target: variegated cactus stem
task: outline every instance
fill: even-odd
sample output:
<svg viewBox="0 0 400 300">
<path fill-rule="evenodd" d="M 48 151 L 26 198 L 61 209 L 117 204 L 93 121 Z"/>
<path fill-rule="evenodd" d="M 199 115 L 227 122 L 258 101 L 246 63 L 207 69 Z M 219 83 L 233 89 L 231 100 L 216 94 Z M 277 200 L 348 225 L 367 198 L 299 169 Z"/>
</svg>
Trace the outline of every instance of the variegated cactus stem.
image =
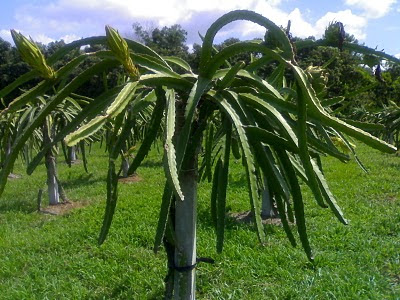
<svg viewBox="0 0 400 300">
<path fill-rule="evenodd" d="M 30 40 L 20 33 L 14 30 L 11 30 L 11 34 L 15 44 L 23 60 L 27 63 L 34 69 L 39 72 L 40 75 L 46 79 L 55 79 L 56 75 L 55 71 L 48 65 L 43 54 L 40 50 L 38 46 L 32 39 Z"/>
<path fill-rule="evenodd" d="M 129 48 L 127 43 L 115 29 L 108 25 L 105 26 L 107 41 L 108 45 L 115 56 L 123 65 L 125 69 L 133 80 L 137 80 L 140 74 L 137 68 L 134 64 L 130 54 Z"/>
<path fill-rule="evenodd" d="M 322 68 L 317 66 L 312 66 L 312 65 L 308 67 L 307 66 L 306 73 L 313 87 L 317 94 L 322 93 L 326 88 L 328 80 L 328 76 L 326 71 Z"/>
</svg>

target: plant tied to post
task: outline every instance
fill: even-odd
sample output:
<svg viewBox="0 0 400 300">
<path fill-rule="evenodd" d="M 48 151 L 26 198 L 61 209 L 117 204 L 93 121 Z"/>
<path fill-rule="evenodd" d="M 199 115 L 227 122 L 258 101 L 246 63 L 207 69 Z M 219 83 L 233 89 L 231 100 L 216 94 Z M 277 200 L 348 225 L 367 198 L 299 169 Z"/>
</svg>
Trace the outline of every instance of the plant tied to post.
<svg viewBox="0 0 400 300">
<path fill-rule="evenodd" d="M 151 117 L 144 137 L 127 173 L 133 174 L 141 164 L 160 132 L 164 133 L 164 167 L 166 180 L 160 211 L 154 247 L 156 252 L 163 243 L 167 252 L 168 262 L 165 297 L 179 299 L 195 299 L 195 266 L 200 259 L 196 255 L 197 187 L 200 176 L 213 182 L 210 205 L 210 211 L 215 226 L 218 252 L 223 250 L 227 190 L 231 152 L 242 159 L 248 185 L 250 205 L 258 238 L 262 244 L 265 240 L 260 208 L 260 191 L 268 187 L 276 204 L 284 229 L 293 246 L 298 242 L 288 222 L 295 220 L 299 240 L 309 260 L 314 260 L 307 234 L 304 209 L 305 205 L 300 187 L 299 178 L 309 186 L 320 207 L 329 207 L 341 223 L 348 224 L 325 180 L 320 162 L 320 155 L 328 155 L 345 162 L 351 158 L 336 148 L 332 140 L 339 137 L 353 151 L 347 137 L 354 138 L 378 150 L 389 153 L 394 153 L 397 149 L 360 129 L 332 116 L 324 105 L 323 93 L 315 93 L 324 82 L 316 70 L 305 71 L 298 67 L 291 42 L 283 30 L 261 15 L 250 11 L 233 11 L 224 15 L 211 25 L 204 37 L 198 75 L 194 74 L 188 63 L 178 58 L 161 56 L 142 44 L 121 38 L 115 29 L 106 26 L 107 37 L 93 37 L 74 42 L 57 51 L 47 62 L 51 66 L 67 52 L 90 43 L 109 45 L 110 50 L 80 55 L 58 70 L 54 81 L 45 80 L 15 99 L 1 115 L 5 115 L 32 101 L 34 97 L 58 85 L 77 66 L 89 56 L 95 56 L 101 59 L 57 91 L 14 141 L 11 154 L 7 157 L 0 175 L 0 195 L 4 189 L 8 175 L 19 151 L 32 132 L 56 106 L 92 76 L 123 65 L 131 80 L 106 91 L 89 104 L 38 153 L 36 161 L 43 157 L 43 151 L 65 138 L 68 145 L 73 145 L 97 132 L 108 122 L 113 122 L 113 132 L 110 144 L 106 210 L 98 243 L 103 243 L 108 233 L 118 198 L 118 183 L 115 162 L 134 126 L 124 116 L 128 108 L 131 115 L 139 114 L 145 108 L 152 107 Z M 262 26 L 274 40 L 273 44 L 262 41 L 240 42 L 233 44 L 218 52 L 213 47 L 213 41 L 218 31 L 226 25 L 237 20 L 250 21 Z M 230 57 L 243 52 L 257 53 L 257 58 L 248 64 L 240 62 L 232 67 L 227 61 Z M 0 92 L 1 98 L 37 74 L 27 73 Z M 258 69 L 272 62 L 276 66 L 267 79 L 258 76 Z M 203 145 L 202 162 L 198 160 Z M 171 66 L 178 67 L 182 72 L 176 72 Z"/>
</svg>

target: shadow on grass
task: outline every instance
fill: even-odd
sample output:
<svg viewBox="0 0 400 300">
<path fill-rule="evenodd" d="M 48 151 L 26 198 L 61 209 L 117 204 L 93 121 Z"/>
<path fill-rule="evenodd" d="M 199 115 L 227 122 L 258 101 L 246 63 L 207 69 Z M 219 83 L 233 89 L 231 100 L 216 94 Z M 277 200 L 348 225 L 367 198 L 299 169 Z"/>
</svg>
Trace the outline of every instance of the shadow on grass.
<svg viewBox="0 0 400 300">
<path fill-rule="evenodd" d="M 382 163 L 382 167 L 387 168 L 392 168 L 399 172 L 400 168 L 400 157 L 394 156 L 389 160 L 385 161 Z"/>
<path fill-rule="evenodd" d="M 256 232 L 256 228 L 252 222 L 247 223 L 245 222 L 239 222 L 232 217 L 228 215 L 231 212 L 229 211 L 226 212 L 225 225 L 225 230 L 231 230 L 244 229 Z M 210 211 L 206 209 L 202 209 L 198 211 L 198 219 L 200 223 L 201 221 L 202 226 L 208 227 L 210 228 L 214 228 L 213 220 L 212 220 Z"/>
<path fill-rule="evenodd" d="M 12 197 L 3 197 L 0 201 L 0 212 L 16 212 L 31 213 L 37 211 L 37 197 L 39 188 L 35 189 L 30 189 L 25 193 L 21 196 L 20 195 Z M 106 182 L 106 178 L 93 178 L 93 174 L 84 174 L 74 179 L 63 178 L 60 176 L 62 186 L 68 190 L 80 187 L 89 186 L 95 183 L 100 182 Z M 45 183 L 42 187 L 43 193 L 42 204 L 47 196 L 47 186 Z M 67 198 L 69 195 L 69 191 L 67 191 Z"/>
<path fill-rule="evenodd" d="M 148 160 L 146 160 L 142 162 L 139 168 L 141 167 L 152 168 L 159 168 L 163 166 L 163 165 L 162 161 Z"/>
<path fill-rule="evenodd" d="M 32 200 L 35 198 L 34 196 L 29 196 L 23 199 L 14 199 L 11 201 L 0 201 L 0 212 L 16 212 L 31 213 L 37 211 L 37 204 L 36 200 Z M 27 199 L 31 199 L 31 200 L 27 200 Z"/>
<path fill-rule="evenodd" d="M 241 211 L 240 214 L 245 215 L 250 214 L 244 218 L 239 218 L 231 215 L 235 215 L 239 212 L 232 212 L 228 206 L 227 208 L 225 220 L 225 233 L 232 232 L 230 233 L 240 230 L 244 230 L 250 232 L 255 235 L 257 235 L 257 230 L 254 219 L 252 217 L 250 211 Z M 268 235 L 277 233 L 278 230 L 283 230 L 283 228 L 279 218 L 262 218 L 264 233 Z M 214 230 L 215 227 L 212 220 L 210 211 L 206 209 L 202 209 L 198 211 L 198 219 L 202 226 L 206 228 Z M 295 226 L 292 223 L 290 226 L 292 231 L 295 230 Z"/>
<path fill-rule="evenodd" d="M 62 185 L 64 188 L 71 189 L 84 186 L 89 186 L 93 184 L 98 182 L 102 182 L 106 183 L 106 177 L 100 177 L 94 178 L 93 172 L 88 174 L 83 174 L 78 177 L 74 179 L 62 178 L 60 178 L 61 180 Z"/>
</svg>

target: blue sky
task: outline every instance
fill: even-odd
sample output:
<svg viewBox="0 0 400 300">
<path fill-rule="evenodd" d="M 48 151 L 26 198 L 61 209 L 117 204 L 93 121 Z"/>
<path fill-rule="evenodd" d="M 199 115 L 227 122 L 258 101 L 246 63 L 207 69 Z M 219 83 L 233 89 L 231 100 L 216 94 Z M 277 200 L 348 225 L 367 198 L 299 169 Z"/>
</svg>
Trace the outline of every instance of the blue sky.
<svg viewBox="0 0 400 300">
<path fill-rule="evenodd" d="M 146 28 L 151 28 L 176 24 L 181 24 L 188 33 L 188 44 L 199 43 L 198 32 L 203 34 L 213 21 L 227 11 L 238 9 L 248 9 L 256 11 L 280 25 L 286 25 L 289 18 L 292 22 L 292 34 L 301 37 L 315 36 L 320 38 L 329 22 L 336 20 L 345 24 L 346 31 L 354 35 L 361 42 L 371 47 L 377 47 L 392 55 L 400 55 L 400 0 L 339 0 L 335 1 L 311 0 L 306 1 L 294 0 L 148 0 L 142 1 L 130 0 L 3 0 L 0 15 L 0 37 L 11 42 L 9 30 L 13 28 L 17 30 L 39 42 L 46 43 L 56 40 L 63 39 L 67 42 L 84 37 L 104 34 L 104 25 L 108 24 L 115 27 L 124 35 L 128 37 L 134 37 L 131 29 L 133 22 L 139 22 Z M 263 30 L 259 27 L 248 22 L 236 22 L 221 31 L 218 37 L 219 42 L 232 36 L 244 39 L 263 36 Z"/>
</svg>

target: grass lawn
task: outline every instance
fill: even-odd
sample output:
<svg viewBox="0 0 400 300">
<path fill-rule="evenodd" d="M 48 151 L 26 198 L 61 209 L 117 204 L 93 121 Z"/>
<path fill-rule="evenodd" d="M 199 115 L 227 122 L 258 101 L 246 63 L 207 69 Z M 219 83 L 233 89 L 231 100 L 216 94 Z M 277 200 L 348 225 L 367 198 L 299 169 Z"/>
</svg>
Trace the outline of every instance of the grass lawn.
<svg viewBox="0 0 400 300">
<path fill-rule="evenodd" d="M 198 256 L 214 257 L 216 264 L 200 264 L 197 269 L 197 299 L 400 299 L 400 157 L 378 153 L 360 145 L 358 149 L 359 156 L 371 172 L 367 175 L 353 162 L 343 164 L 330 158 L 323 160 L 325 173 L 332 190 L 350 223 L 347 227 L 339 223 L 330 211 L 318 208 L 309 191 L 304 186 L 308 232 L 315 256 L 315 265 L 310 264 L 300 247 L 292 248 L 280 226 L 266 225 L 267 242 L 265 246 L 259 245 L 253 225 L 228 221 L 224 252 L 217 256 L 215 249 L 215 237 L 209 214 L 210 184 L 200 184 L 198 222 Z M 45 170 L 42 164 L 31 177 L 25 175 L 22 163 L 16 165 L 14 172 L 24 176 L 20 179 L 10 179 L 0 202 L 0 299 L 162 299 L 163 279 L 166 273 L 166 257 L 163 251 L 156 255 L 151 252 L 163 186 L 165 181 L 160 161 L 162 155 L 155 150 L 138 171 L 141 181 L 120 185 L 117 209 L 108 239 L 100 248 L 97 243 L 105 203 L 107 156 L 101 149 L 94 149 L 89 158 L 89 174 L 85 173 L 81 164 L 73 165 L 71 169 L 63 163 L 59 162 L 59 174 L 70 200 L 82 202 L 83 206 L 61 216 L 35 212 L 38 188 L 45 188 Z M 249 203 L 245 180 L 240 162 L 232 162 L 227 204 L 232 212 L 249 210 Z"/>
</svg>

